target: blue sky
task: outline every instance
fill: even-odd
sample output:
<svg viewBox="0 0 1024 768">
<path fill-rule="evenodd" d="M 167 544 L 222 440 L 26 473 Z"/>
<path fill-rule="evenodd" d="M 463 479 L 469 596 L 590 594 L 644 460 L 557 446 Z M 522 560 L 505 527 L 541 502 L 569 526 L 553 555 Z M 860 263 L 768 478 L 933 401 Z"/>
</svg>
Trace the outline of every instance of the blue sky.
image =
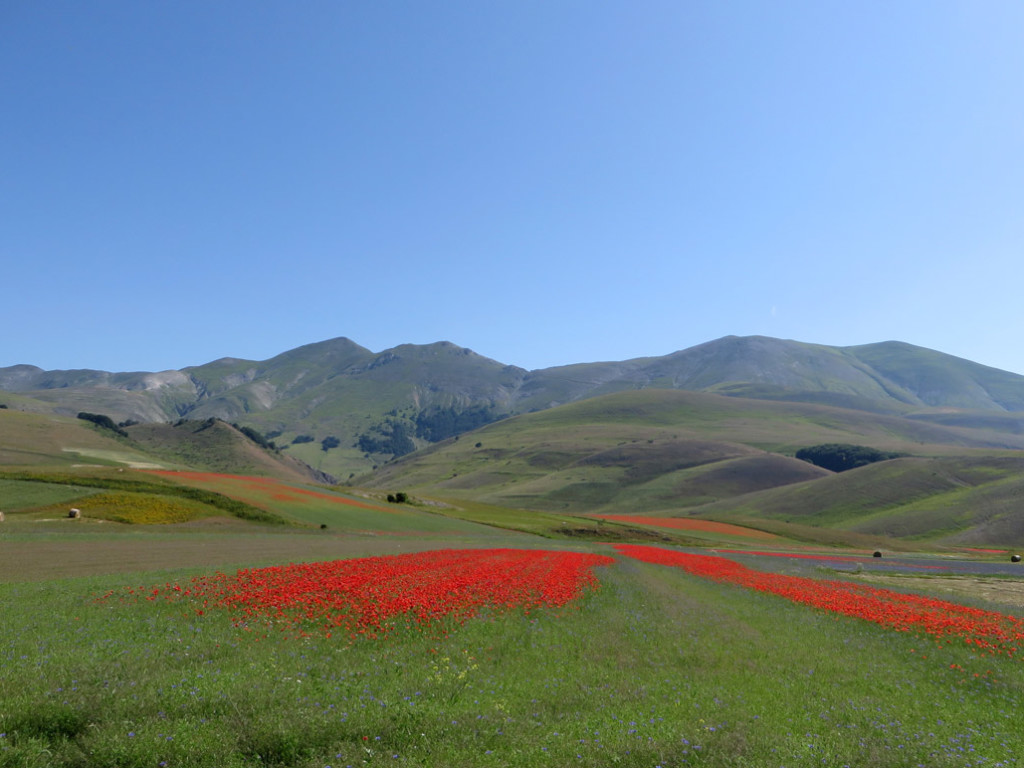
<svg viewBox="0 0 1024 768">
<path fill-rule="evenodd" d="M 371 349 L 447 340 L 523 368 L 664 354 L 727 335 L 758 334 L 840 346 L 897 339 L 1024 374 L 1024 5 L 1018 2 L 595 1 L 284 2 L 8 0 L 0 5 L 0 255 L 4 286 L 0 366 L 28 363 L 51 369 L 160 370 L 201 364 L 225 355 L 262 360 L 303 344 L 344 335 Z"/>
</svg>

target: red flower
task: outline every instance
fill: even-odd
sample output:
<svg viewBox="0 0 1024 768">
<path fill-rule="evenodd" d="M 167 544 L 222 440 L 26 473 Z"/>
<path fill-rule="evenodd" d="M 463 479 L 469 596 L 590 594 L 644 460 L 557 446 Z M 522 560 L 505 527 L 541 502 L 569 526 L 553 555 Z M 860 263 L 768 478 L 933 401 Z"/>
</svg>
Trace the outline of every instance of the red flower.
<svg viewBox="0 0 1024 768">
<path fill-rule="evenodd" d="M 641 545 L 615 545 L 620 553 L 643 561 L 679 567 L 692 574 L 782 596 L 793 601 L 874 622 L 899 631 L 919 631 L 948 641 L 954 637 L 987 652 L 1014 655 L 1024 640 L 1024 621 L 1015 617 L 921 596 L 896 592 L 843 581 L 817 581 L 812 579 L 756 571 L 723 557 L 689 554 Z"/>
<path fill-rule="evenodd" d="M 591 568 L 613 562 L 613 558 L 603 555 L 527 550 L 492 549 L 488 550 L 445 550 L 423 553 L 239 570 L 235 575 L 218 574 L 194 578 L 186 591 L 176 584 L 152 588 L 150 598 L 160 595 L 169 600 L 186 600 L 197 603 L 196 613 L 202 615 L 203 609 L 220 608 L 231 612 L 237 625 L 248 627 L 253 621 L 267 622 L 302 632 L 313 625 L 329 636 L 339 627 L 348 630 L 350 635 L 379 636 L 400 624 L 426 626 L 445 616 L 462 622 L 482 611 L 530 610 L 538 606 L 561 606 L 581 595 L 585 589 L 597 586 Z"/>
</svg>

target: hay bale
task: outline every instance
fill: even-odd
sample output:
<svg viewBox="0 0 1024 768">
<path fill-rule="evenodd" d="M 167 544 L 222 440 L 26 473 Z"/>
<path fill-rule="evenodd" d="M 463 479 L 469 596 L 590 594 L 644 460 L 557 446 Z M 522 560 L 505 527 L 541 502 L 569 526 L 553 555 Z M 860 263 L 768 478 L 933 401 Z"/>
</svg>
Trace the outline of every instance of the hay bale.
<svg viewBox="0 0 1024 768">
<path fill-rule="evenodd" d="M 81 516 L 81 511 L 76 508 L 72 508 L 69 510 L 68 517 L 71 519 L 79 519 Z"/>
</svg>

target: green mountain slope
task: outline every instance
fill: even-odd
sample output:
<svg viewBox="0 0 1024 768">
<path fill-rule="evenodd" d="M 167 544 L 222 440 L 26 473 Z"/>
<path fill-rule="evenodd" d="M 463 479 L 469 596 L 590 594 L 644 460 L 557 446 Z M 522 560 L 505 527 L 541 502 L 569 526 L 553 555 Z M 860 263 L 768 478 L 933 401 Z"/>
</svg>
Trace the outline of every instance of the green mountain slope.
<svg viewBox="0 0 1024 768">
<path fill-rule="evenodd" d="M 85 411 L 107 414 L 116 421 L 173 422 L 183 417 L 198 420 L 217 418 L 254 427 L 275 441 L 282 450 L 321 470 L 343 479 L 499 418 L 538 411 L 607 394 L 640 390 L 676 390 L 706 392 L 747 399 L 828 405 L 878 414 L 909 416 L 920 422 L 925 441 L 928 424 L 959 427 L 963 438 L 982 444 L 994 443 L 993 433 L 1006 434 L 1011 445 L 1024 433 L 1024 377 L 897 341 L 844 348 L 763 337 L 730 336 L 666 355 L 615 362 L 583 363 L 532 371 L 506 365 L 445 341 L 427 345 L 403 345 L 376 354 L 344 337 L 307 345 L 263 361 L 224 359 L 178 371 L 155 373 L 110 373 L 99 371 L 46 371 L 26 365 L 0 369 L 0 389 L 65 416 Z"/>
<path fill-rule="evenodd" d="M 917 402 L 931 407 L 1019 412 L 1024 410 L 1024 390 L 1021 386 L 1021 376 L 900 342 L 885 342 L 845 348 L 847 353 L 866 364 L 874 371 L 913 395 Z"/>
</svg>

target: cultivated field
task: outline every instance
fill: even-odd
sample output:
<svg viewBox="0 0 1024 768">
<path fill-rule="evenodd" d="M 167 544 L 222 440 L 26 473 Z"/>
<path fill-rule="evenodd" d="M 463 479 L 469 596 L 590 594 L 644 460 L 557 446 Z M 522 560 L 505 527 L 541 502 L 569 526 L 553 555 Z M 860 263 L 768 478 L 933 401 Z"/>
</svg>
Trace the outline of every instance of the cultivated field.
<svg viewBox="0 0 1024 768">
<path fill-rule="evenodd" d="M 695 560 L 670 543 L 618 545 L 567 534 L 559 539 L 554 516 L 533 535 L 514 529 L 525 514 L 479 506 L 438 512 L 294 484 L 233 476 L 132 474 L 151 496 L 164 485 L 198 487 L 274 515 L 274 525 L 211 512 L 180 523 L 124 524 L 105 518 L 61 519 L 40 512 L 101 495 L 99 489 L 8 478 L 3 491 L 23 504 L 0 528 L 0 766 L 559 766 L 1009 766 L 1024 752 L 1019 713 L 1024 671 L 1017 654 L 1021 626 L 999 592 L 947 591 L 949 580 L 982 584 L 1020 584 L 1006 553 L 965 553 L 960 557 L 872 558 L 870 552 L 818 553 L 730 525 L 689 530 L 708 545 Z M 675 533 L 665 520 L 632 519 L 635 525 Z M 598 533 L 617 523 L 588 521 Z"/>
</svg>

